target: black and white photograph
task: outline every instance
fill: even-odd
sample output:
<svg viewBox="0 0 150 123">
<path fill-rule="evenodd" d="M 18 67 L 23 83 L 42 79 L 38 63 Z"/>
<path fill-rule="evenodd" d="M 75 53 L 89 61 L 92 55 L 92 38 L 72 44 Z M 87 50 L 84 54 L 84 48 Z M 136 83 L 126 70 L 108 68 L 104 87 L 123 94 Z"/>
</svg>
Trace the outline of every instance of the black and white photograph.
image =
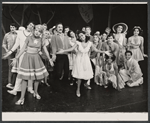
<svg viewBox="0 0 150 123">
<path fill-rule="evenodd" d="M 124 121 L 128 120 L 135 121 L 148 121 L 148 6 L 147 2 L 61 2 L 2 2 L 2 19 L 1 23 L 2 29 L 1 34 L 2 40 L 1 44 L 2 66 L 2 121 L 48 121 L 96 121 Z"/>
</svg>

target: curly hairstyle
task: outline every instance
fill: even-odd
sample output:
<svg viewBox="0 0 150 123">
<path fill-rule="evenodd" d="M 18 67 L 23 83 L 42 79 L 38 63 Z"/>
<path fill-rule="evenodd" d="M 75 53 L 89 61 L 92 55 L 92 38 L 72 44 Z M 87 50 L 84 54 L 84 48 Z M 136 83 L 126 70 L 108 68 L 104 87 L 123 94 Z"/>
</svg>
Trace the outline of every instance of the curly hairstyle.
<svg viewBox="0 0 150 123">
<path fill-rule="evenodd" d="M 143 31 L 140 26 L 134 26 L 132 30 L 132 35 L 134 33 L 135 29 L 138 29 L 139 31 L 139 35 L 142 35 L 143 33 Z"/>
<path fill-rule="evenodd" d="M 81 33 L 85 35 L 85 32 L 83 31 L 77 31 L 77 36 L 79 41 L 82 42 L 80 38 L 79 39 L 79 34 L 81 34 Z M 89 36 L 85 36 L 85 42 L 87 42 L 91 39 L 90 38 Z"/>
</svg>

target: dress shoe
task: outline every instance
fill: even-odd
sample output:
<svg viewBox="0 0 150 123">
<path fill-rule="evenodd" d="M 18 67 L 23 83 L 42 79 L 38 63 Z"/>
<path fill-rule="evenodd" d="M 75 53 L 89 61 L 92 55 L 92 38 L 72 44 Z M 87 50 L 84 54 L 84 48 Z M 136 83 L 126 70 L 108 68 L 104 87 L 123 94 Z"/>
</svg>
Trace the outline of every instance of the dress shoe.
<svg viewBox="0 0 150 123">
<path fill-rule="evenodd" d="M 33 96 L 37 98 L 35 99 L 41 99 L 41 96 L 39 94 L 35 94 L 35 92 Z"/>
<path fill-rule="evenodd" d="M 29 91 L 32 95 L 34 92 L 32 89 L 28 89 L 28 93 Z"/>
<path fill-rule="evenodd" d="M 6 86 L 8 88 L 13 89 L 15 88 L 11 85 L 13 84 L 8 83 Z"/>
<path fill-rule="evenodd" d="M 24 99 L 20 100 L 20 99 L 14 104 L 19 105 L 23 105 L 24 103 Z"/>
<path fill-rule="evenodd" d="M 17 95 L 17 92 L 13 90 L 8 90 L 7 92 L 13 95 Z"/>
<path fill-rule="evenodd" d="M 84 84 L 85 87 L 90 90 L 91 88 L 88 84 Z"/>
</svg>

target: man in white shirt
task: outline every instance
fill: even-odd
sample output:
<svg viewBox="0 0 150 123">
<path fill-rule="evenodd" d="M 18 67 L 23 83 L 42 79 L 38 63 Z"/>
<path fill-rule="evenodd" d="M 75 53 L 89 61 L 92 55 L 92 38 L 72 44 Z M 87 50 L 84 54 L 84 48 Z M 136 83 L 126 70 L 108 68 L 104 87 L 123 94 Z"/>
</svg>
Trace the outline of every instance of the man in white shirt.
<svg viewBox="0 0 150 123">
<path fill-rule="evenodd" d="M 10 55 L 19 47 L 18 53 L 20 51 L 24 44 L 26 39 L 29 35 L 32 35 L 33 27 L 34 29 L 34 25 L 31 21 L 27 26 L 26 30 L 21 31 L 17 31 L 18 35 L 17 36 L 16 41 L 14 45 L 10 50 L 11 51 L 7 52 L 3 58 L 6 58 Z M 19 79 L 17 76 L 16 81 L 16 82 L 13 90 L 9 91 L 8 89 L 8 93 L 15 95 L 17 94 L 17 91 L 21 91 L 21 85 L 22 79 Z M 33 81 L 31 80 L 29 81 L 28 82 L 28 90 L 30 93 L 34 93 L 33 88 Z M 17 67 L 19 67 L 22 61 L 23 55 L 24 55 L 23 53 L 19 59 L 19 66 Z M 12 71 L 12 72 L 17 73 L 18 68 L 15 68 L 13 66 Z"/>
<path fill-rule="evenodd" d="M 11 23 L 13 24 L 10 24 L 10 32 L 6 33 L 3 39 L 3 43 L 2 46 L 7 53 L 14 45 L 16 40 L 17 35 L 16 28 L 17 28 L 15 23 Z M 11 89 L 13 89 L 13 85 L 15 80 L 13 80 L 17 77 L 13 75 L 15 75 L 16 74 L 12 74 L 11 70 L 12 68 L 11 64 L 10 66 L 11 62 L 11 59 L 15 57 L 16 53 L 16 51 L 12 53 L 8 58 L 8 65 L 9 69 L 8 74 L 8 84 L 5 86 Z"/>
</svg>

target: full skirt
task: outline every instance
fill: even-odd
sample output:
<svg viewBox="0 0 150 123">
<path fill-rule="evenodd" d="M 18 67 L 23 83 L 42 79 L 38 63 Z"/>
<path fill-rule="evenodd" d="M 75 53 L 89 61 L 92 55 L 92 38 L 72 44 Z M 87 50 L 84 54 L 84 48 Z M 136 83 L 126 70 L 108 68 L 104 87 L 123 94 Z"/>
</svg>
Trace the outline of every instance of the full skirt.
<svg viewBox="0 0 150 123">
<path fill-rule="evenodd" d="M 38 53 L 32 54 L 34 53 L 25 53 L 21 63 L 20 67 L 18 71 L 18 78 L 26 80 L 39 80 L 43 79 L 49 75 L 43 63 L 41 58 Z"/>
</svg>

